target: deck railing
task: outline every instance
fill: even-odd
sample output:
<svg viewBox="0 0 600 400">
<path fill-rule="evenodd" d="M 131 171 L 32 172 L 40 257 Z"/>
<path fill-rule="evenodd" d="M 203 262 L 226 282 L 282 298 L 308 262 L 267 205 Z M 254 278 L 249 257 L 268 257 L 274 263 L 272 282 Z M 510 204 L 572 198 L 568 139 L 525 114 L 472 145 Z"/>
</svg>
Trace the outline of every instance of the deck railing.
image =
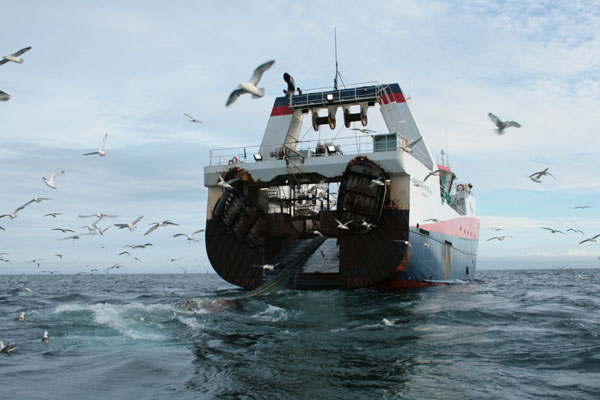
<svg viewBox="0 0 600 400">
<path fill-rule="evenodd" d="M 329 141 L 325 140 L 316 140 L 300 141 L 283 145 L 263 146 L 251 146 L 210 150 L 210 165 L 218 165 L 253 162 L 276 159 L 302 162 L 314 157 L 329 157 L 343 155 L 365 154 L 390 151 L 403 151 L 398 147 L 402 143 L 407 143 L 399 134 L 391 133 L 368 135 L 357 132 L 354 136 L 338 138 Z M 413 149 L 416 153 L 421 150 Z"/>
</svg>

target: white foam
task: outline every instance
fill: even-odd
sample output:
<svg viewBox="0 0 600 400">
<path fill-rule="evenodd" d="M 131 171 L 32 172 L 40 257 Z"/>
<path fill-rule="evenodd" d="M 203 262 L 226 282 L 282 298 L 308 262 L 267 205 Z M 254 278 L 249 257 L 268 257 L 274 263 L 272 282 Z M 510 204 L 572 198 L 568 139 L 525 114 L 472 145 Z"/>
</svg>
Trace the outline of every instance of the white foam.
<svg viewBox="0 0 600 400">
<path fill-rule="evenodd" d="M 288 315 L 285 309 L 267 304 L 267 309 L 256 314 L 253 317 L 260 320 L 279 321 L 287 319 Z"/>
<path fill-rule="evenodd" d="M 151 305 L 146 305 L 139 303 L 133 303 L 122 305 L 118 304 L 100 303 L 90 305 L 74 303 L 70 304 L 63 304 L 56 307 L 54 313 L 85 311 L 93 313 L 93 320 L 98 324 L 113 329 L 126 336 L 136 340 L 160 341 L 165 339 L 165 336 L 158 333 L 149 331 L 149 327 L 156 325 L 143 324 L 139 322 L 139 314 L 145 315 L 165 311 L 170 312 L 174 310 L 172 306 L 159 304 Z"/>
</svg>

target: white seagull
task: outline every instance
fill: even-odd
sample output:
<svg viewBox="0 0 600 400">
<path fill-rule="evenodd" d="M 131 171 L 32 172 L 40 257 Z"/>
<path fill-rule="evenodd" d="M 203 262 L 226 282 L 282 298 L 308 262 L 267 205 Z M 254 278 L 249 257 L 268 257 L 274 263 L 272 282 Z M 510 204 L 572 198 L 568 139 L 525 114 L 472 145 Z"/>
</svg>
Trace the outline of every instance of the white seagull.
<svg viewBox="0 0 600 400">
<path fill-rule="evenodd" d="M 509 127 L 513 127 L 520 128 L 521 126 L 520 124 L 514 121 L 506 121 L 504 122 L 500 120 L 497 116 L 491 113 L 487 113 L 489 117 L 496 126 L 495 132 L 499 135 L 503 135 L 505 129 Z"/>
<path fill-rule="evenodd" d="M 44 342 L 49 342 L 48 332 L 46 331 L 44 331 L 41 341 Z"/>
<path fill-rule="evenodd" d="M 25 204 L 25 206 L 26 206 L 35 202 L 38 203 L 39 203 L 44 200 L 52 200 L 52 198 L 46 198 L 34 197 L 34 198 Z"/>
<path fill-rule="evenodd" d="M 7 344 L 6 347 L 2 341 L 0 341 L 0 353 L 4 353 L 8 354 L 10 353 L 16 349 L 16 345 L 14 344 Z"/>
<path fill-rule="evenodd" d="M 187 238 L 188 241 L 193 241 L 195 240 L 193 236 L 194 235 L 205 231 L 204 229 L 200 229 L 196 231 L 195 231 L 191 234 L 178 233 L 178 234 L 173 235 L 173 237 L 178 237 L 182 236 Z"/>
<path fill-rule="evenodd" d="M 375 185 L 380 186 L 385 186 L 385 180 L 381 177 L 379 178 L 373 179 L 371 180 L 369 185 L 370 187 L 374 187 Z"/>
<path fill-rule="evenodd" d="M 0 101 L 7 101 L 9 100 L 11 96 L 7 93 L 0 90 Z"/>
<path fill-rule="evenodd" d="M 10 61 L 12 62 L 19 63 L 24 63 L 22 59 L 17 57 L 25 53 L 31 49 L 31 47 L 26 47 L 10 55 L 4 56 L 2 60 L 0 60 L 0 65 L 2 65 Z"/>
<path fill-rule="evenodd" d="M 512 238 L 512 236 L 499 236 L 497 237 L 493 237 L 486 240 L 486 241 L 497 240 L 502 241 L 506 238 Z"/>
<path fill-rule="evenodd" d="M 100 232 L 100 235 L 104 235 L 104 233 L 112 226 L 110 225 L 105 228 L 106 229 L 101 229 L 100 227 L 96 227 L 98 231 L 99 234 Z"/>
<path fill-rule="evenodd" d="M 598 237 L 600 237 L 600 234 L 598 234 L 594 236 L 586 239 L 578 243 L 581 244 L 582 244 L 586 242 L 596 242 Z"/>
<path fill-rule="evenodd" d="M 591 208 L 591 206 L 583 205 L 585 206 L 577 206 L 573 208 L 575 209 L 580 209 Z"/>
<path fill-rule="evenodd" d="M 62 233 L 70 232 L 75 233 L 75 231 L 70 229 L 64 228 L 54 228 L 50 230 L 56 230 L 64 232 Z"/>
<path fill-rule="evenodd" d="M 423 138 L 421 135 L 420 137 L 406 144 L 408 145 L 404 146 L 400 145 L 400 149 L 408 153 L 412 153 L 413 151 L 413 147 L 420 142 Z"/>
<path fill-rule="evenodd" d="M 144 217 L 142 216 L 141 216 L 137 218 L 137 219 L 130 223 L 124 224 L 113 224 L 120 229 L 128 228 L 131 232 L 133 232 L 135 228 L 135 225 Z"/>
<path fill-rule="evenodd" d="M 367 134 L 367 135 L 371 133 L 375 133 L 377 132 L 369 129 L 363 128 L 352 128 L 352 130 L 361 132 Z"/>
<path fill-rule="evenodd" d="M 585 234 L 583 231 L 572 228 L 568 228 L 570 229 L 567 229 L 567 232 L 571 231 L 575 233 L 581 233 L 582 235 L 586 235 Z"/>
<path fill-rule="evenodd" d="M 20 321 L 24 321 L 25 317 L 25 312 L 21 312 L 15 319 L 15 320 Z"/>
<path fill-rule="evenodd" d="M 107 217 L 111 218 L 115 218 L 117 216 L 115 215 L 109 215 L 102 213 L 94 213 L 96 214 L 86 215 L 78 215 L 79 218 L 83 218 L 96 217 L 100 219 Z"/>
<path fill-rule="evenodd" d="M 16 209 L 10 214 L 6 214 L 0 215 L 0 219 L 1 218 L 8 216 L 12 219 L 14 219 L 17 217 L 17 213 L 25 208 L 30 202 L 27 203 L 21 206 Z"/>
<path fill-rule="evenodd" d="M 168 225 L 173 225 L 178 226 L 178 224 L 172 222 L 167 220 L 164 221 L 158 222 L 157 222 L 150 224 L 154 226 L 147 230 L 144 235 L 148 235 L 159 227 L 164 227 Z"/>
<path fill-rule="evenodd" d="M 57 189 L 54 185 L 54 179 L 58 176 L 64 174 L 65 171 L 60 171 L 52 174 L 49 179 L 48 179 L 44 177 L 42 178 L 45 184 L 49 187 L 53 189 Z"/>
<path fill-rule="evenodd" d="M 367 222 L 366 220 L 362 219 L 361 225 L 365 227 L 366 229 L 370 230 L 376 228 L 377 226 L 372 223 Z"/>
<path fill-rule="evenodd" d="M 185 116 L 189 118 L 190 122 L 195 123 L 200 123 L 202 124 L 203 122 L 198 120 L 190 115 L 186 113 L 183 113 Z"/>
<path fill-rule="evenodd" d="M 529 178 L 533 181 L 537 183 L 541 183 L 541 179 L 540 178 L 547 175 L 551 176 L 556 179 L 552 174 L 548 172 L 548 169 L 550 168 L 545 168 L 544 170 L 537 172 L 534 173 L 529 176 Z"/>
<path fill-rule="evenodd" d="M 52 212 L 53 213 L 49 213 L 42 216 L 45 217 L 50 216 L 54 218 L 55 218 L 60 215 L 62 215 L 62 213 Z"/>
<path fill-rule="evenodd" d="M 230 106 L 240 95 L 247 93 L 251 94 L 253 98 L 260 98 L 264 96 L 264 88 L 259 88 L 256 86 L 260 80 L 263 73 L 271 67 L 275 62 L 275 60 L 271 60 L 257 67 L 254 72 L 250 80 L 246 82 L 239 84 L 238 89 L 235 89 L 230 95 L 227 101 L 226 106 Z"/>
<path fill-rule="evenodd" d="M 558 233 L 565 234 L 565 233 L 559 230 L 554 229 L 545 227 L 541 227 L 541 229 L 543 229 L 551 231 L 551 233 Z"/>
<path fill-rule="evenodd" d="M 100 147 L 97 151 L 83 154 L 83 156 L 92 155 L 97 154 L 103 157 L 106 156 L 106 152 L 104 150 L 105 145 L 107 140 L 108 134 L 109 133 L 106 133 L 103 139 L 102 143 Z"/>
<path fill-rule="evenodd" d="M 354 221 L 352 220 L 348 221 L 345 223 L 343 223 L 337 219 L 334 218 L 338 225 L 337 226 L 338 229 L 348 230 L 350 229 L 348 225 L 352 223 Z"/>
<path fill-rule="evenodd" d="M 219 174 L 218 177 L 219 181 L 218 179 L 217 185 L 223 187 L 224 189 L 231 190 L 233 189 L 233 186 L 228 182 L 232 182 L 234 180 L 230 180 L 226 182 L 223 177 Z"/>
</svg>

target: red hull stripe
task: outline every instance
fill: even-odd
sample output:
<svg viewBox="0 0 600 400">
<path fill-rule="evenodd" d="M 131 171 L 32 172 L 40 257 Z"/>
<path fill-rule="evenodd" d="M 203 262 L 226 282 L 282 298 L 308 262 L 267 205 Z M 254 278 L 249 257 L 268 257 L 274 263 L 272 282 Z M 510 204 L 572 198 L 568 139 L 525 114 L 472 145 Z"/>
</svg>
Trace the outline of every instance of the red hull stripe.
<svg viewBox="0 0 600 400">
<path fill-rule="evenodd" d="M 287 105 L 282 105 L 284 106 L 274 106 L 271 115 L 271 117 L 276 116 L 288 115 L 293 114 L 294 111 Z"/>
<path fill-rule="evenodd" d="M 427 224 L 419 224 L 420 228 L 428 231 L 440 233 L 445 235 L 475 240 L 479 240 L 479 229 L 480 223 L 477 218 L 469 217 L 462 217 L 450 220 Z"/>
<path fill-rule="evenodd" d="M 387 104 L 391 102 L 400 103 L 405 103 L 406 101 L 405 97 L 403 96 L 402 92 L 396 92 L 398 93 L 393 93 L 389 96 L 384 94 L 380 97 L 381 101 L 383 104 Z"/>
</svg>

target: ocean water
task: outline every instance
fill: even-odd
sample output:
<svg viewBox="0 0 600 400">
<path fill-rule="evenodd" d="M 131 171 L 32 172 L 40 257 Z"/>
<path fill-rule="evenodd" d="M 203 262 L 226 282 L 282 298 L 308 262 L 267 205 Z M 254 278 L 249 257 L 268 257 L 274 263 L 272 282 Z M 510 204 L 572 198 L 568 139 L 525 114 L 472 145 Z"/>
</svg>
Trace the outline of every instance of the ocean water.
<svg viewBox="0 0 600 400">
<path fill-rule="evenodd" d="M 284 291 L 254 298 L 228 301 L 245 293 L 213 275 L 104 275 L 0 276 L 0 340 L 18 345 L 12 355 L 0 354 L 0 399 L 300 399 L 399 398 L 583 399 L 600 398 L 600 270 L 583 270 L 478 271 L 476 282 L 401 292 L 358 291 Z M 197 307 L 189 311 L 183 305 L 190 300 L 197 299 Z M 45 329 L 52 340 L 44 344 L 40 339 Z M 21 311 L 25 311 L 25 321 L 14 321 Z"/>
</svg>

